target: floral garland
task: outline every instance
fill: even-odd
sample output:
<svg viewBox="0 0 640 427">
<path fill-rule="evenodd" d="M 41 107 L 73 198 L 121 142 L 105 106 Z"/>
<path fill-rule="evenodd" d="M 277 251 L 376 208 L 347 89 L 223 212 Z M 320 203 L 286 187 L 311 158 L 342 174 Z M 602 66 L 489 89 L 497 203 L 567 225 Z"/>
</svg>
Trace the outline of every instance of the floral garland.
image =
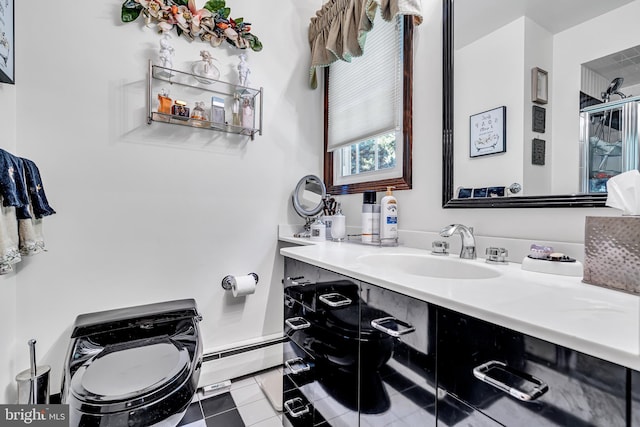
<svg viewBox="0 0 640 427">
<path fill-rule="evenodd" d="M 240 18 L 233 19 L 229 17 L 231 9 L 225 6 L 225 0 L 208 0 L 202 9 L 196 9 L 195 0 L 125 0 L 122 6 L 121 18 L 123 22 L 131 22 L 136 20 L 141 13 L 148 23 L 154 20 L 158 21 L 158 26 L 161 32 L 168 32 L 175 27 L 178 35 L 183 35 L 191 41 L 198 37 L 203 41 L 208 42 L 215 47 L 219 46 L 224 40 L 237 47 L 243 49 L 248 47 L 255 51 L 262 51 L 262 44 L 256 36 L 250 33 L 251 25 Z"/>
</svg>

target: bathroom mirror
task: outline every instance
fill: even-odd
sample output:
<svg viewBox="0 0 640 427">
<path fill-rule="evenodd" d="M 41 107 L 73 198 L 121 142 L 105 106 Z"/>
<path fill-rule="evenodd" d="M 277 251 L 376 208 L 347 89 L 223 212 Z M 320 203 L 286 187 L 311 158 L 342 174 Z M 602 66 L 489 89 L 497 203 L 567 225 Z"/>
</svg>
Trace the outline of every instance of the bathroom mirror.
<svg viewBox="0 0 640 427">
<path fill-rule="evenodd" d="M 584 148 L 581 144 L 580 96 L 586 83 L 585 68 L 606 57 L 620 57 L 615 74 L 631 59 L 625 55 L 640 43 L 640 27 L 633 21 L 640 13 L 640 0 L 612 0 L 605 2 L 598 0 L 443 0 L 443 182 L 442 205 L 446 208 L 531 207 L 588 207 L 605 206 L 606 192 L 591 193 L 581 189 L 581 163 Z M 470 156 L 471 117 L 505 106 L 506 133 L 504 150 L 491 150 L 490 155 Z M 508 197 L 457 198 L 456 188 L 508 187 L 513 183 L 521 184 L 522 192 Z M 621 91 L 628 95 L 630 89 L 623 87 Z M 606 38 L 598 29 L 606 28 Z M 607 90 L 608 83 L 601 88 L 602 93 Z M 511 176 L 505 175 L 508 170 L 514 171 Z"/>
<path fill-rule="evenodd" d="M 306 175 L 297 184 L 292 196 L 292 202 L 295 210 L 301 217 L 306 218 L 314 217 L 322 211 L 323 207 L 323 200 L 326 195 L 326 188 L 324 182 L 318 177 L 314 175 Z"/>
</svg>

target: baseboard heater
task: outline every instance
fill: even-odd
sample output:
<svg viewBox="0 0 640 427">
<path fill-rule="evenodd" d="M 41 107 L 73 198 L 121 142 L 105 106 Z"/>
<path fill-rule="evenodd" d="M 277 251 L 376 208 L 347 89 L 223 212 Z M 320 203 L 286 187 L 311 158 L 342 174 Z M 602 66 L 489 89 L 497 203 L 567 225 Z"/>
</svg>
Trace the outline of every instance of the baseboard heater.
<svg viewBox="0 0 640 427">
<path fill-rule="evenodd" d="M 280 337 L 276 338 L 270 339 L 256 343 L 239 346 L 215 352 L 207 353 L 203 354 L 203 362 L 213 361 L 247 352 L 263 348 L 282 343 L 288 341 L 288 337 Z"/>
</svg>

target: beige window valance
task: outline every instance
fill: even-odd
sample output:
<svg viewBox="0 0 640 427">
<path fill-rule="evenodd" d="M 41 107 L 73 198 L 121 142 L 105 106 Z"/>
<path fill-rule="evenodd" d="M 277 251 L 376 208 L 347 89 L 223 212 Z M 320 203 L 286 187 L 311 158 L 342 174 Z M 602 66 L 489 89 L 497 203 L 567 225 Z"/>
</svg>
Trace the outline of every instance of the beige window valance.
<svg viewBox="0 0 640 427">
<path fill-rule="evenodd" d="M 311 51 L 310 85 L 314 90 L 317 86 L 317 68 L 325 67 L 338 60 L 350 61 L 354 57 L 362 56 L 367 33 L 372 29 L 374 16 L 379 6 L 382 18 L 388 21 L 398 15 L 413 15 L 416 24 L 420 24 L 422 20 L 420 0 L 329 0 L 321 9 L 316 12 L 316 16 L 311 18 L 309 29 L 309 40 Z"/>
</svg>

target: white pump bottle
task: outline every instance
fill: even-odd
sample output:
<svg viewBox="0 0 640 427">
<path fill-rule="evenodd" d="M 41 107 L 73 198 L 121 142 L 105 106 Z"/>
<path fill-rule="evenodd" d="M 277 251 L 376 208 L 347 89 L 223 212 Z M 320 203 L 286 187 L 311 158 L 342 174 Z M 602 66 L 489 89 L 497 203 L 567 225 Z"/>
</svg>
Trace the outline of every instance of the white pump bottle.
<svg viewBox="0 0 640 427">
<path fill-rule="evenodd" d="M 386 195 L 382 198 L 381 202 L 380 225 L 380 238 L 383 243 L 387 240 L 397 239 L 398 235 L 398 210 L 397 201 L 392 192 L 392 186 L 387 187 Z"/>
</svg>

